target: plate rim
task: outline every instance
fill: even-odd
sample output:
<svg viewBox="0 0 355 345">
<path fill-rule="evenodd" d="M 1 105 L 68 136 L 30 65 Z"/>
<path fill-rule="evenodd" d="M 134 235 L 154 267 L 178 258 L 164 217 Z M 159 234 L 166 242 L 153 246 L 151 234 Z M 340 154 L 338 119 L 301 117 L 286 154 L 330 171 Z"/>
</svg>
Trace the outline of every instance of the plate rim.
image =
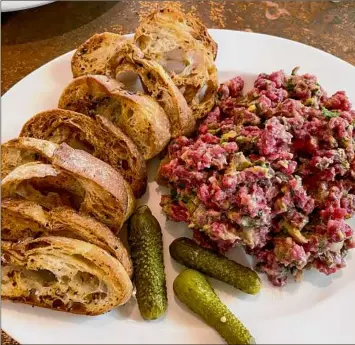
<svg viewBox="0 0 355 345">
<path fill-rule="evenodd" d="M 28 4 L 29 5 L 22 4 L 25 6 L 19 6 L 11 7 L 10 3 L 15 3 L 19 1 L 1 1 L 1 5 L 6 5 L 5 6 L 4 10 L 1 6 L 1 12 L 7 13 L 8 12 L 15 12 L 28 9 L 34 8 L 42 6 L 55 2 L 54 0 L 38 0 L 36 1 L 20 1 L 23 2 L 27 2 Z"/>
</svg>

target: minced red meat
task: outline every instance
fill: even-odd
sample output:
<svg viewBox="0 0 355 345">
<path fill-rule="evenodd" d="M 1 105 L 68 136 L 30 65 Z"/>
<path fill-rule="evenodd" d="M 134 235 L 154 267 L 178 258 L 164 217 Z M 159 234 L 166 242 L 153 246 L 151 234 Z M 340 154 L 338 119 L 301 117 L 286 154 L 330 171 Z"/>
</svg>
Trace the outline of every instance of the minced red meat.
<svg viewBox="0 0 355 345">
<path fill-rule="evenodd" d="M 257 257 L 259 269 L 267 274 L 273 284 L 279 286 L 285 284 L 289 275 L 299 278 L 304 268 L 313 266 L 325 274 L 331 274 L 345 266 L 344 258 L 349 248 L 354 248 L 353 231 L 344 221 L 355 213 L 355 188 L 354 129 L 355 113 L 345 93 L 340 91 L 329 98 L 312 74 L 297 75 L 295 69 L 293 75 L 285 75 L 283 71 L 259 75 L 251 91 L 243 95 L 244 82 L 239 76 L 219 86 L 217 104 L 200 125 L 196 138 L 178 137 L 168 147 L 168 161 L 161 166 L 159 174 L 167 180 L 172 189 L 171 194 L 162 196 L 161 206 L 171 220 L 186 222 L 193 231 L 193 238 L 202 245 L 223 252 L 239 244 L 244 245 L 248 253 Z"/>
</svg>

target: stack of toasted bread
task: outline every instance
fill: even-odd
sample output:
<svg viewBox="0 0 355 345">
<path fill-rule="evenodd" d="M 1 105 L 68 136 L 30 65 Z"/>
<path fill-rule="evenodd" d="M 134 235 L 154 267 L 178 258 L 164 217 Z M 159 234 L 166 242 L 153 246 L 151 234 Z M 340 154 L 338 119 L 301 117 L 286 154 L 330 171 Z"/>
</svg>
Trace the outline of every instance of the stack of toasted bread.
<svg viewBox="0 0 355 345">
<path fill-rule="evenodd" d="M 2 298 L 58 310 L 90 315 L 100 314 L 126 302 L 132 294 L 132 264 L 127 250 L 118 237 L 121 228 L 134 210 L 135 200 L 145 193 L 147 182 L 146 161 L 160 153 L 173 137 L 193 134 L 196 121 L 212 108 L 217 88 L 217 76 L 214 61 L 218 47 L 207 32 L 206 28 L 194 18 L 170 9 L 163 9 L 155 12 L 141 22 L 132 41 L 114 33 L 96 34 L 77 49 L 72 60 L 73 79 L 60 96 L 57 109 L 42 112 L 32 117 L 23 127 L 19 137 L 3 144 L 1 156 L 2 198 L 1 208 L 2 244 Z M 119 77 L 126 72 L 133 72 L 139 76 L 145 92 L 130 92 Z M 184 65 L 182 69 L 171 68 L 171 60 Z"/>
</svg>

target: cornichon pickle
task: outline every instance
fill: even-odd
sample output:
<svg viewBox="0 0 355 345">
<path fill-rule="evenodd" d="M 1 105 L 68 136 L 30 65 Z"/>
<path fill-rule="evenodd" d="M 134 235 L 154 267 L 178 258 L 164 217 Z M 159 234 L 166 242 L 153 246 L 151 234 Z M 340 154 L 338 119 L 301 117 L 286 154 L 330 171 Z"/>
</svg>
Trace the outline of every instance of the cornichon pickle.
<svg viewBox="0 0 355 345">
<path fill-rule="evenodd" d="M 239 264 L 234 261 L 229 259 L 226 257 L 199 246 L 192 240 L 187 238 L 186 238 L 178 238 L 172 242 L 169 248 L 170 254 L 175 260 L 189 268 L 195 269 L 209 276 L 233 286 L 242 291 L 249 294 L 257 294 L 261 288 L 261 281 L 256 272 L 249 268 Z"/>
<path fill-rule="evenodd" d="M 189 307 L 194 312 L 204 319 L 204 321 L 216 330 L 225 340 L 229 344 L 256 344 L 254 339 L 246 328 L 232 313 L 221 301 L 203 274 L 191 269 L 187 269 L 177 276 L 173 284 L 174 291 L 179 300 Z"/>
<path fill-rule="evenodd" d="M 157 220 L 152 214 L 148 206 L 141 206 L 135 211 L 130 220 L 130 224 L 128 238 L 131 249 L 131 253 L 135 274 L 136 296 L 140 312 L 143 318 L 147 320 L 151 320 L 159 318 L 165 313 L 167 306 L 167 300 L 166 279 L 164 270 L 163 249 L 162 235 L 161 228 Z"/>
</svg>

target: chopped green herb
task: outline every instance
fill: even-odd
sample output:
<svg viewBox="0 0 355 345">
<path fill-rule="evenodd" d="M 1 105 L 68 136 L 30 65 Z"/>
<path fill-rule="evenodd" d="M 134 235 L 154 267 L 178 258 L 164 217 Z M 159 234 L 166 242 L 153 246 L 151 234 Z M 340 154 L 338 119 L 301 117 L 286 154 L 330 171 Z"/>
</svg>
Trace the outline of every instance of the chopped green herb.
<svg viewBox="0 0 355 345">
<path fill-rule="evenodd" d="M 287 91 L 292 92 L 290 91 L 294 91 L 295 85 L 294 86 L 293 81 L 291 77 L 290 80 L 289 78 L 286 84 L 286 87 Z"/>
<path fill-rule="evenodd" d="M 171 195 L 172 201 L 174 201 L 178 200 L 178 195 L 176 190 L 174 189 L 171 190 Z"/>
<path fill-rule="evenodd" d="M 312 89 L 311 91 L 311 95 L 312 97 L 316 95 L 319 90 L 318 86 L 317 88 Z"/>
<path fill-rule="evenodd" d="M 292 70 L 291 75 L 296 75 L 297 73 L 300 68 L 298 65 L 297 67 L 296 67 Z"/>
<path fill-rule="evenodd" d="M 178 183 L 177 187 L 178 186 L 180 188 L 185 188 L 185 185 L 182 183 Z"/>
<path fill-rule="evenodd" d="M 322 106 L 322 112 L 323 116 L 327 117 L 328 118 L 338 117 L 340 115 L 338 111 L 331 111 L 326 108 Z"/>
</svg>

